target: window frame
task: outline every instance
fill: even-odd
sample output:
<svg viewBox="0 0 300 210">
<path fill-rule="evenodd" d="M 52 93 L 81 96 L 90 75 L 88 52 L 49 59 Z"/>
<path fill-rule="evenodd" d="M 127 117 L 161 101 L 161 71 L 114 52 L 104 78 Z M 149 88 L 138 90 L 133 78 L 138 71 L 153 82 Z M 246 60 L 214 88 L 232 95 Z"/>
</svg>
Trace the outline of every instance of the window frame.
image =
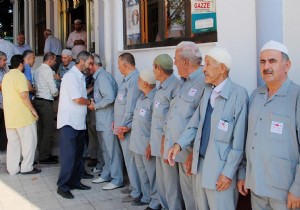
<svg viewBox="0 0 300 210">
<path fill-rule="evenodd" d="M 185 36 L 178 37 L 162 38 L 165 40 L 160 41 L 148 42 L 144 42 L 142 33 L 147 33 L 147 27 L 143 27 L 143 25 L 147 25 L 147 20 L 143 19 L 147 14 L 144 14 L 145 6 L 147 6 L 148 0 L 139 0 L 139 8 L 140 13 L 145 15 L 140 15 L 140 43 L 128 45 L 127 42 L 127 16 L 126 18 L 127 13 L 126 8 L 127 10 L 126 4 L 127 0 L 122 0 L 123 20 L 123 46 L 124 50 L 128 50 L 148 48 L 166 47 L 170 46 L 174 46 L 183 41 L 192 41 L 198 44 L 205 43 L 214 43 L 218 41 L 217 36 L 217 31 L 209 32 L 202 32 L 201 35 L 197 35 L 192 37 L 191 10 L 191 0 L 185 0 Z M 165 23 L 166 19 L 164 14 L 166 2 L 169 0 L 157 0 L 158 6 L 158 22 L 162 22 Z M 164 24 L 158 24 L 158 33 L 160 37 L 164 37 L 165 32 L 165 28 Z M 143 31 L 144 28 L 146 32 Z"/>
</svg>

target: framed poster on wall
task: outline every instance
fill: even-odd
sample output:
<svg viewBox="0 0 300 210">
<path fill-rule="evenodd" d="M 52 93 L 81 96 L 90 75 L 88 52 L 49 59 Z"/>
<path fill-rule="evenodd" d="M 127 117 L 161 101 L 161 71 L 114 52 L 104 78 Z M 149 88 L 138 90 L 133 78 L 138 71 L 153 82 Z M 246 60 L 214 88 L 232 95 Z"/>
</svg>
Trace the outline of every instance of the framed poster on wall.
<svg viewBox="0 0 300 210">
<path fill-rule="evenodd" d="M 127 41 L 127 45 L 139 44 L 140 42 L 141 35 L 140 26 L 140 19 L 141 21 L 140 12 L 140 5 L 138 0 L 127 0 L 126 5 L 126 27 Z"/>
<path fill-rule="evenodd" d="M 216 8 L 216 0 L 191 0 L 191 17 L 192 29 L 192 33 L 196 34 L 199 33 L 217 31 Z"/>
</svg>

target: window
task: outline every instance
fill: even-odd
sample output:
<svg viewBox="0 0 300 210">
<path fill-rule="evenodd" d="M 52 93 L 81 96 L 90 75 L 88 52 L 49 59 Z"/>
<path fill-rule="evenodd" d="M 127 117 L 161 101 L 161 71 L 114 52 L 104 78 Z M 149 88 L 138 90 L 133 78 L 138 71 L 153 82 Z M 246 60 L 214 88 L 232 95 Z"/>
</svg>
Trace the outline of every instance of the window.
<svg viewBox="0 0 300 210">
<path fill-rule="evenodd" d="M 131 49 L 153 47 L 170 46 L 175 45 L 184 40 L 189 40 L 198 43 L 217 42 L 216 14 L 215 3 L 216 0 L 123 0 L 124 40 L 124 49 Z"/>
</svg>

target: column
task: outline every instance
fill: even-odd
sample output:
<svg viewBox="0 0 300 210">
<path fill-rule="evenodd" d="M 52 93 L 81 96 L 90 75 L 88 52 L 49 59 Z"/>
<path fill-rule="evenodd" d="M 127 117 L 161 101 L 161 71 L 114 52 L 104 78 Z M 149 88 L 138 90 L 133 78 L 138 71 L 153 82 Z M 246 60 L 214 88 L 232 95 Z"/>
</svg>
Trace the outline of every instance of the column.
<svg viewBox="0 0 300 210">
<path fill-rule="evenodd" d="M 23 18 L 24 18 L 24 33 L 26 41 L 24 41 L 28 44 L 30 44 L 29 35 L 30 37 L 29 28 L 29 7 L 28 3 L 29 4 L 28 0 L 24 0 L 24 17 L 20 17 Z"/>
<path fill-rule="evenodd" d="M 17 37 L 19 30 L 19 0 L 17 0 L 13 2 L 13 31 L 14 43 L 17 43 Z"/>
<path fill-rule="evenodd" d="M 32 49 L 35 49 L 35 27 L 34 10 L 34 0 L 28 0 L 28 20 L 27 18 L 28 22 L 28 26 L 27 24 L 28 30 L 28 35 L 29 35 L 27 39 L 29 38 L 29 42 L 28 42 Z"/>
</svg>

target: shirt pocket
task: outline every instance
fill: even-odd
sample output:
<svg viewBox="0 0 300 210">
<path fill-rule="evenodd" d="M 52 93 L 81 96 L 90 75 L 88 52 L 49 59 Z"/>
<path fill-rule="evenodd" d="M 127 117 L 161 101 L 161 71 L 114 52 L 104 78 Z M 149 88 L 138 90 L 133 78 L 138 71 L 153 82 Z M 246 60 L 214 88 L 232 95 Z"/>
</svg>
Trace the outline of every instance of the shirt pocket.
<svg viewBox="0 0 300 210">
<path fill-rule="evenodd" d="M 117 94 L 116 100 L 115 100 L 117 104 L 123 105 L 127 104 L 126 103 L 127 92 L 124 90 L 119 90 Z"/>
<path fill-rule="evenodd" d="M 231 142 L 233 138 L 233 134 L 234 120 L 232 120 L 229 122 L 224 119 L 221 119 L 218 124 L 216 130 L 214 138 L 218 153 L 221 160 L 227 160 L 227 158 L 228 154 L 231 149 Z M 219 124 L 224 123 L 225 123 L 225 127 L 220 127 L 221 125 Z"/>
<path fill-rule="evenodd" d="M 294 180 L 296 171 L 296 161 L 287 160 L 279 157 L 273 156 L 272 156 L 267 167 L 265 178 L 265 182 L 269 185 L 277 188 L 285 190 L 289 190 Z"/>
<path fill-rule="evenodd" d="M 291 123 L 292 118 L 287 116 L 281 115 L 274 113 L 272 113 L 269 122 L 269 128 L 270 136 L 270 140 L 273 140 L 282 141 L 288 138 L 290 138 L 290 134 L 289 127 Z"/>
</svg>

